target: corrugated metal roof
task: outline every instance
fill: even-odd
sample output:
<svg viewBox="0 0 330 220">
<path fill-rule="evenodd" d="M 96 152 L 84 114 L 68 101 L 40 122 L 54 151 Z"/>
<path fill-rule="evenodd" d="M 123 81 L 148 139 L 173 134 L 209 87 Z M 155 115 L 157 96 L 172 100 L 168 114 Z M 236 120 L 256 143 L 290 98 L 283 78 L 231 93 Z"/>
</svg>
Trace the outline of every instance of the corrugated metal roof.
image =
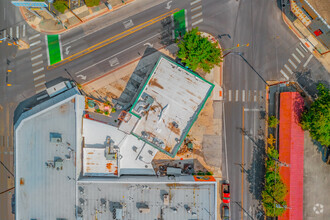
<svg viewBox="0 0 330 220">
<path fill-rule="evenodd" d="M 283 166 L 280 167 L 280 173 L 288 190 L 288 193 L 285 199 L 287 203 L 288 208 L 283 215 L 278 218 L 280 220 L 298 220 L 303 219 L 303 179 L 304 157 L 304 133 L 299 124 L 299 118 L 304 106 L 304 101 L 298 92 L 284 92 L 280 94 L 280 120 L 279 127 L 280 131 L 279 136 L 279 160 L 289 165 L 289 167 Z"/>
</svg>

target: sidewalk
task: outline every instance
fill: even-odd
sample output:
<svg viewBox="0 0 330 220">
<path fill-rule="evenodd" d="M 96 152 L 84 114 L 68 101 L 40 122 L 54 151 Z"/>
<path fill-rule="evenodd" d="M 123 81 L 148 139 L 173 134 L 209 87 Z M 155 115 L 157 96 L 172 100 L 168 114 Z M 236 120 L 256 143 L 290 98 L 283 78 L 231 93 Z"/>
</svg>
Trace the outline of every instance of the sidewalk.
<svg viewBox="0 0 330 220">
<path fill-rule="evenodd" d="M 124 3 L 120 0 L 109 0 L 107 1 L 112 7 L 111 11 L 103 2 L 98 6 L 90 7 L 90 8 L 85 5 L 75 9 L 71 11 L 66 9 L 65 13 L 61 14 L 57 17 L 62 23 L 62 24 L 47 13 L 43 11 L 38 11 L 41 17 L 41 19 L 32 13 L 24 7 L 20 7 L 20 11 L 24 19 L 31 27 L 37 31 L 48 34 L 60 34 L 79 26 L 91 20 L 102 16 L 103 15 L 118 9 L 134 1 L 135 0 L 128 0 Z"/>
<path fill-rule="evenodd" d="M 315 57 L 315 58 L 319 60 L 328 72 L 330 72 L 330 52 L 326 53 L 328 49 L 324 47 L 321 43 L 319 43 L 316 39 L 308 30 L 302 23 L 302 22 L 293 15 L 290 10 L 290 3 L 288 2 L 285 7 L 282 8 L 282 17 L 287 26 L 289 27 L 298 38 L 307 48 Z"/>
</svg>

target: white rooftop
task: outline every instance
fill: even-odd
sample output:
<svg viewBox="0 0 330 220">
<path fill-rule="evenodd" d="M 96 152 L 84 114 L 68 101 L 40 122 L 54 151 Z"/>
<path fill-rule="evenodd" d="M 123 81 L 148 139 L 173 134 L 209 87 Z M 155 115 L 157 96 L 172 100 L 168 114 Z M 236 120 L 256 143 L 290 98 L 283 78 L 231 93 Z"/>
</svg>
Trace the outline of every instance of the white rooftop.
<svg viewBox="0 0 330 220">
<path fill-rule="evenodd" d="M 31 116 L 21 120 L 15 131 L 15 174 L 16 215 L 16 219 L 54 219 L 58 218 L 75 219 L 75 201 L 76 181 L 77 177 L 76 172 L 76 165 L 77 161 L 75 156 L 77 148 L 76 135 L 79 124 L 77 119 L 81 118 L 84 104 L 84 100 L 80 95 L 75 95 L 38 112 L 36 112 Z M 63 141 L 52 143 L 50 133 L 58 133 Z M 59 158 L 63 160 L 62 169 L 52 168 L 55 161 Z M 50 163 L 49 168 L 45 165 Z"/>
<path fill-rule="evenodd" d="M 141 118 L 135 127 L 133 133 L 159 148 L 167 151 L 175 155 L 183 140 L 211 92 L 213 88 L 213 85 L 179 65 L 161 56 L 158 62 L 134 104 L 130 112 Z"/>
</svg>

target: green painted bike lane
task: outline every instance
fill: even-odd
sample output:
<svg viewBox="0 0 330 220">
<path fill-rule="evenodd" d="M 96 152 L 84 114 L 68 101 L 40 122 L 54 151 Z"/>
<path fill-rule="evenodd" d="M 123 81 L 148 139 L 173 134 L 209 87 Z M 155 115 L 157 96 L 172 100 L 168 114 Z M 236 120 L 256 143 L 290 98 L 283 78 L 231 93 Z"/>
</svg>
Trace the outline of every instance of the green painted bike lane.
<svg viewBox="0 0 330 220">
<path fill-rule="evenodd" d="M 60 44 L 59 37 L 58 35 L 47 35 L 47 39 L 48 51 L 50 65 L 51 65 L 58 62 L 62 60 Z"/>
<path fill-rule="evenodd" d="M 183 37 L 186 32 L 186 24 L 185 9 L 183 9 L 173 14 L 174 27 L 174 31 L 175 39 L 177 39 L 179 37 Z"/>
</svg>

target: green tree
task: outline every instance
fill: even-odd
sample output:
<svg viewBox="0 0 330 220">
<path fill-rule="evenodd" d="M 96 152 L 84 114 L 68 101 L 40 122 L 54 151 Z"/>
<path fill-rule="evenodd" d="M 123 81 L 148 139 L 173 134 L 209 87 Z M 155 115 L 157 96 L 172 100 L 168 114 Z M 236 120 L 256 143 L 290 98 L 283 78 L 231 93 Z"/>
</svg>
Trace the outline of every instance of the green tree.
<svg viewBox="0 0 330 220">
<path fill-rule="evenodd" d="M 284 213 L 286 204 L 285 198 L 287 191 L 285 184 L 283 182 L 281 177 L 279 173 L 279 167 L 276 161 L 279 157 L 279 154 L 275 148 L 272 146 L 268 148 L 266 163 L 265 182 L 264 189 L 262 192 L 262 203 L 264 207 L 266 212 L 266 216 L 274 217 L 282 215 Z"/>
<path fill-rule="evenodd" d="M 68 8 L 68 4 L 66 0 L 57 0 L 53 3 L 53 7 L 58 11 L 61 13 L 65 13 L 63 12 Z"/>
<path fill-rule="evenodd" d="M 218 47 L 217 43 L 213 43 L 208 40 L 208 38 L 201 36 L 197 28 L 193 28 L 191 31 L 187 32 L 184 36 L 180 41 L 178 45 L 179 49 L 177 56 L 191 69 L 194 71 L 199 68 L 209 73 L 212 68 L 216 65 L 218 65 L 222 62 L 221 55 L 221 49 Z"/>
<path fill-rule="evenodd" d="M 276 128 L 277 124 L 278 126 L 279 121 L 275 116 L 271 116 L 270 118 L 269 116 L 268 122 L 268 126 L 272 128 Z"/>
<path fill-rule="evenodd" d="M 90 7 L 97 6 L 100 4 L 100 0 L 85 0 L 85 2 L 86 6 Z"/>
<path fill-rule="evenodd" d="M 324 86 L 323 84 L 319 84 L 317 88 L 318 90 L 318 98 L 311 104 L 310 108 L 303 112 L 301 119 L 301 124 L 303 129 L 309 131 L 312 138 L 319 142 L 323 145 L 330 146 L 330 93 L 329 89 Z"/>
</svg>

